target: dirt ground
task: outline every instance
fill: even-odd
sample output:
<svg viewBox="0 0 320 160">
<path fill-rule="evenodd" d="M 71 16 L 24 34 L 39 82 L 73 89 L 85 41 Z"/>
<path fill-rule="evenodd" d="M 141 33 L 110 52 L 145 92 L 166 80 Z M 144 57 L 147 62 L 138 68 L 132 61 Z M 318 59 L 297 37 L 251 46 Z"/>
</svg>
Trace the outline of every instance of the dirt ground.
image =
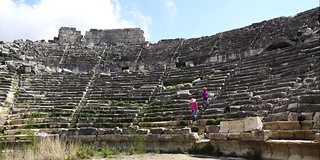
<svg viewBox="0 0 320 160">
<path fill-rule="evenodd" d="M 241 158 L 224 157 L 216 158 L 218 157 L 206 156 L 197 155 L 179 154 L 151 154 L 150 152 L 150 154 L 124 155 L 119 155 L 112 157 L 106 159 L 117 160 L 245 160 Z M 105 160 L 103 159 L 98 159 L 101 160 Z M 97 158 L 96 160 L 98 160 Z"/>
</svg>

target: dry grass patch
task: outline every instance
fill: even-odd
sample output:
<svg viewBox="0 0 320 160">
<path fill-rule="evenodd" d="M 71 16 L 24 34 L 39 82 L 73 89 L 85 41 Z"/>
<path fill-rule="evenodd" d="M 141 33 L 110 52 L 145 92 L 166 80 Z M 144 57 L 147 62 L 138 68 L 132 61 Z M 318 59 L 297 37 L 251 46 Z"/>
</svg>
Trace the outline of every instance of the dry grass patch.
<svg viewBox="0 0 320 160">
<path fill-rule="evenodd" d="M 4 152 L 1 153 L 0 159 L 7 160 L 49 160 L 47 159 L 54 160 L 73 159 L 77 159 L 77 154 L 76 156 L 77 151 L 82 146 L 73 143 L 67 144 L 64 142 L 59 141 L 61 140 L 50 138 L 42 138 L 41 140 L 34 142 L 34 145 L 24 145 L 11 149 L 5 148 Z"/>
</svg>

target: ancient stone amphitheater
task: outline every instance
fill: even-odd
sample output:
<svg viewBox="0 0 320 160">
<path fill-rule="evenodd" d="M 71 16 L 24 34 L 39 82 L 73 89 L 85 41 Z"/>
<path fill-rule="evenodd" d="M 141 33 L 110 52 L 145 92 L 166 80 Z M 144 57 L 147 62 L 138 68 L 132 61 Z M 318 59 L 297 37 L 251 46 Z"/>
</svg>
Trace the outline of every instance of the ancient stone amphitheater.
<svg viewBox="0 0 320 160">
<path fill-rule="evenodd" d="M 146 41 L 140 28 L 128 29 L 102 30 L 92 29 L 83 35 L 74 28 L 61 27 L 58 36 L 48 41 L 16 40 L 12 42 L 0 42 L 0 106 L 1 142 L 10 145 L 30 142 L 30 136 L 50 136 L 73 141 L 78 140 L 117 147 L 130 147 L 136 143 L 137 135 L 144 138 L 143 142 L 147 150 L 168 152 L 185 151 L 195 146 L 200 147 L 209 143 L 225 154 L 233 153 L 240 155 L 253 148 L 261 151 L 263 159 L 319 159 L 320 155 L 320 39 L 319 8 L 315 8 L 291 17 L 281 17 L 257 23 L 241 28 L 219 33 L 215 35 L 189 39 L 166 39 L 154 44 Z M 190 124 L 189 99 L 196 98 L 201 105 L 201 89 L 206 86 L 212 96 L 208 107 L 200 109 L 198 124 Z"/>
</svg>

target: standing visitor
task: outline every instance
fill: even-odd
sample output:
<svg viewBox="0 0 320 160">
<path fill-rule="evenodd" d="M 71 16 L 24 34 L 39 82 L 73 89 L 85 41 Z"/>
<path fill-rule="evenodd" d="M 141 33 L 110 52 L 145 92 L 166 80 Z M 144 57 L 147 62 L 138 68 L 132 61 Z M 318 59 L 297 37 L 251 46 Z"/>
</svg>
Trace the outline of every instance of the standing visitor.
<svg viewBox="0 0 320 160">
<path fill-rule="evenodd" d="M 209 94 L 206 87 L 203 88 L 202 96 L 203 100 L 202 105 L 203 108 L 205 108 L 209 106 Z"/>
<path fill-rule="evenodd" d="M 190 101 L 190 106 L 192 119 L 192 123 L 197 123 L 197 122 L 196 119 L 197 121 L 196 116 L 198 108 L 198 102 L 197 104 L 196 99 L 192 98 Z"/>
</svg>

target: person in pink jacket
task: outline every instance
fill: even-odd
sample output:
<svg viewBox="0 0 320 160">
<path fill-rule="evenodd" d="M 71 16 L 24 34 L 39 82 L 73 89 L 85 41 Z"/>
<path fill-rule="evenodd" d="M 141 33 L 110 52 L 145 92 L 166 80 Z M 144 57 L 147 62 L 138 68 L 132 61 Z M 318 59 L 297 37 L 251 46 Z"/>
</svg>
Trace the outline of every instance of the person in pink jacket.
<svg viewBox="0 0 320 160">
<path fill-rule="evenodd" d="M 203 100 L 202 105 L 204 108 L 209 106 L 209 94 L 206 87 L 203 88 L 202 96 Z"/>
<path fill-rule="evenodd" d="M 192 118 L 192 123 L 197 123 L 196 119 L 196 115 L 198 110 L 198 102 L 197 104 L 196 99 L 192 98 L 190 101 L 190 107 Z"/>
</svg>

